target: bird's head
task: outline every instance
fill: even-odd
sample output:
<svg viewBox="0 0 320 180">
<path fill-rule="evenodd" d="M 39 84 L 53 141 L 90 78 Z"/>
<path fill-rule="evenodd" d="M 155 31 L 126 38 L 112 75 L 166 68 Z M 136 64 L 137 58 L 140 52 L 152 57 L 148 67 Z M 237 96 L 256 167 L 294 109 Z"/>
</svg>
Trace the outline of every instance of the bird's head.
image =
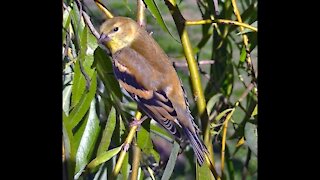
<svg viewBox="0 0 320 180">
<path fill-rule="evenodd" d="M 99 45 L 103 48 L 108 48 L 111 52 L 113 54 L 119 50 L 130 45 L 136 36 L 136 34 L 139 28 L 139 25 L 133 20 L 129 18 L 125 17 L 115 17 L 105 21 L 101 26 L 100 28 L 100 32 Z"/>
</svg>

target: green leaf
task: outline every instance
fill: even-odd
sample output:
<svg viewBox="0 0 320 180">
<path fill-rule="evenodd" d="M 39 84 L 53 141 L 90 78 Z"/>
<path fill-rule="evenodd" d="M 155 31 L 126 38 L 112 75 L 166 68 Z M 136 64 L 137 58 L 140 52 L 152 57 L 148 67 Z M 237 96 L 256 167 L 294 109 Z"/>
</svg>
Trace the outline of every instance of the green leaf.
<svg viewBox="0 0 320 180">
<path fill-rule="evenodd" d="M 231 94 L 233 89 L 234 77 L 233 65 L 230 63 L 229 62 L 228 64 L 229 60 L 226 65 L 225 76 L 225 77 L 223 81 L 222 87 L 224 91 L 224 95 L 227 97 L 230 97 Z"/>
<path fill-rule="evenodd" d="M 75 2 L 73 2 L 72 7 L 71 5 L 72 9 L 70 12 L 71 19 L 72 25 L 74 36 L 74 42 L 75 48 L 78 52 L 80 48 L 80 41 L 81 33 L 84 27 L 84 23 L 85 22 L 81 21 L 81 16 L 78 8 Z"/>
<path fill-rule="evenodd" d="M 218 103 L 219 98 L 223 95 L 220 93 L 217 94 L 211 97 L 209 101 L 207 103 L 207 111 L 210 116 L 212 109 L 216 103 L 217 101 Z"/>
<path fill-rule="evenodd" d="M 118 81 L 116 80 L 114 75 L 113 72 L 112 64 L 110 59 L 107 55 L 105 51 L 99 47 L 94 51 L 94 59 L 96 62 L 96 67 L 98 74 L 99 77 L 103 82 L 106 89 L 109 93 L 113 93 L 118 99 L 122 99 L 122 94 Z"/>
<path fill-rule="evenodd" d="M 96 73 L 94 73 L 91 79 L 91 85 L 88 93 L 83 94 L 79 102 L 70 114 L 68 120 L 67 118 L 68 123 L 71 128 L 75 127 L 81 120 L 86 113 L 90 106 L 90 104 L 96 93 L 97 81 L 96 77 Z"/>
<path fill-rule="evenodd" d="M 257 126 L 251 123 L 246 123 L 245 127 L 245 131 L 244 133 L 246 141 L 246 143 L 255 156 L 259 155 L 257 153 L 257 138 L 258 140 Z"/>
<path fill-rule="evenodd" d="M 70 159 L 71 150 L 72 146 L 71 148 L 71 143 L 73 140 L 73 138 L 71 130 L 68 130 L 65 124 L 66 123 L 63 123 L 63 145 L 65 149 L 65 155 L 66 159 Z M 65 113 L 63 113 L 63 119 L 66 119 L 67 117 Z M 66 121 L 62 121 L 64 122 Z"/>
<path fill-rule="evenodd" d="M 72 5 L 72 10 L 70 12 L 71 20 L 73 23 L 75 33 L 81 33 L 82 29 L 83 31 L 84 26 L 84 22 L 82 20 L 81 22 L 81 17 L 80 12 L 78 8 L 78 7 L 75 2 Z M 76 34 L 75 36 L 77 36 Z"/>
<path fill-rule="evenodd" d="M 175 140 L 174 143 L 172 147 L 170 156 L 165 169 L 162 177 L 161 180 L 169 180 L 169 178 L 170 178 L 175 166 L 178 154 L 180 147 L 180 146 Z"/>
<path fill-rule="evenodd" d="M 210 179 L 214 179 L 214 178 L 207 164 L 205 163 L 200 167 L 198 163 L 196 163 L 196 180 Z"/>
<path fill-rule="evenodd" d="M 155 160 L 158 162 L 159 162 L 160 158 L 159 154 L 153 149 L 153 144 L 150 137 L 150 119 L 147 119 L 142 123 L 141 128 L 137 133 L 137 143 L 140 149 L 147 155 L 154 155 Z"/>
<path fill-rule="evenodd" d="M 240 62 L 242 65 L 245 61 L 246 57 L 246 53 L 245 46 L 243 46 L 241 51 L 240 58 Z"/>
<path fill-rule="evenodd" d="M 103 152 L 107 150 L 108 150 L 111 140 L 113 132 L 115 128 L 116 122 L 116 112 L 114 107 L 112 107 L 108 117 L 107 124 L 106 122 L 105 128 L 103 132 L 102 138 L 98 148 L 97 153 L 98 156 Z"/>
<path fill-rule="evenodd" d="M 217 115 L 215 121 L 213 122 L 219 122 L 219 120 L 223 117 L 229 112 L 230 112 L 235 108 L 231 108 L 224 110 L 224 111 Z M 214 124 L 213 125 L 214 127 Z"/>
<path fill-rule="evenodd" d="M 251 115 L 252 119 L 253 118 L 258 114 L 258 105 L 256 105 Z"/>
<path fill-rule="evenodd" d="M 156 20 L 163 30 L 170 34 L 170 35 L 175 41 L 179 42 L 171 33 L 165 23 L 157 6 L 154 0 L 144 0 L 145 3 L 147 7 L 146 7 L 156 19 Z"/>
<path fill-rule="evenodd" d="M 63 13 L 63 28 L 66 29 L 62 31 L 62 37 L 65 38 L 66 32 L 66 30 L 69 31 L 69 26 L 71 22 L 70 9 L 70 7 L 68 7 Z"/>
<path fill-rule="evenodd" d="M 140 166 L 138 170 L 138 175 L 137 179 L 140 180 L 144 180 L 145 178 L 144 177 L 144 173 L 141 168 Z"/>
<path fill-rule="evenodd" d="M 96 113 L 95 99 L 93 99 L 91 103 L 87 122 L 77 151 L 76 158 L 76 164 L 75 173 L 76 171 L 75 179 L 79 179 L 78 178 L 82 173 L 82 171 L 85 167 L 89 161 L 92 155 L 93 150 L 100 131 L 101 129 L 99 125 L 99 120 Z"/>
<path fill-rule="evenodd" d="M 63 111 L 67 114 L 65 115 L 69 115 L 70 99 L 72 87 L 73 86 L 69 85 L 68 86 L 64 88 L 63 93 L 63 105 L 62 103 Z"/>
<path fill-rule="evenodd" d="M 150 128 L 151 132 L 165 139 L 170 142 L 173 142 L 172 136 L 165 130 L 161 127 L 160 127 L 155 123 L 150 123 Z"/>
<path fill-rule="evenodd" d="M 78 60 L 79 62 L 79 58 L 75 64 L 74 71 L 74 76 L 72 86 L 72 93 L 71 106 L 74 107 L 79 101 L 80 100 L 85 89 L 85 80 L 82 74 L 81 73 L 80 66 Z"/>
<path fill-rule="evenodd" d="M 101 153 L 100 155 L 90 162 L 87 166 L 88 169 L 92 169 L 103 163 L 107 161 L 120 152 L 120 151 L 122 147 L 123 146 L 119 146 L 119 147 L 113 149 L 106 152 Z"/>
<path fill-rule="evenodd" d="M 123 179 L 130 179 L 128 178 L 130 169 L 129 158 L 129 153 L 125 153 L 127 154 L 125 155 L 121 169 L 122 180 Z"/>
<path fill-rule="evenodd" d="M 89 42 L 88 39 L 92 35 L 87 26 L 85 26 L 81 34 L 80 43 L 81 47 L 79 51 L 79 55 L 77 59 L 77 61 L 75 65 L 74 76 L 72 94 L 72 106 L 76 105 L 79 101 L 85 89 L 86 81 L 84 75 L 81 71 L 80 67 L 80 63 L 81 61 L 83 68 L 83 70 L 90 78 L 95 70 L 91 68 L 93 61 L 93 51 L 92 49 L 88 47 Z M 90 42 L 90 46 L 94 47 L 94 42 Z M 92 51 L 88 51 L 88 55 L 87 52 L 88 48 Z M 92 39 L 89 40 L 92 41 Z"/>
</svg>

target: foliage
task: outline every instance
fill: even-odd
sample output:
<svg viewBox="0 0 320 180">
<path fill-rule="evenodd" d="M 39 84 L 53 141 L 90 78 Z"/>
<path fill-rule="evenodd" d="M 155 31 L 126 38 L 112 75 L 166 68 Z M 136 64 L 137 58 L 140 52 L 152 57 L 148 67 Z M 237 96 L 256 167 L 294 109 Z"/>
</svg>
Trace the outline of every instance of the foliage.
<svg viewBox="0 0 320 180">
<path fill-rule="evenodd" d="M 84 19 L 83 12 L 89 15 L 91 21 L 97 30 L 106 17 L 93 1 L 85 1 L 63 0 L 63 65 L 63 149 L 64 179 L 127 179 L 135 177 L 139 179 L 204 179 L 214 178 L 207 166 L 197 167 L 192 149 L 188 144 L 179 146 L 173 138 L 153 120 L 146 120 L 132 137 L 132 143 L 127 153 L 121 154 L 130 134 L 132 128 L 129 124 L 136 114 L 137 106 L 126 93 L 122 91 L 113 74 L 111 61 L 105 51 L 98 47 L 97 40 Z M 237 7 L 243 23 L 254 27 L 257 23 L 257 0 L 227 1 L 218 1 L 219 15 L 216 15 L 214 1 L 193 1 L 189 0 L 177 1 L 177 6 L 186 21 L 208 20 L 212 22 L 186 26 L 186 31 L 192 47 L 191 52 L 199 67 L 196 73 L 200 73 L 201 85 L 203 91 L 206 117 L 200 116 L 199 109 L 199 98 L 194 91 L 195 86 L 194 81 L 190 75 L 190 64 L 186 62 L 186 52 L 176 20 L 177 16 L 170 8 L 170 3 L 176 2 L 172 0 L 159 1 L 155 0 L 144 0 L 147 5 L 145 13 L 146 28 L 165 51 L 173 62 L 187 93 L 192 113 L 200 127 L 207 126 L 202 122 L 208 122 L 208 131 L 202 131 L 202 135 L 208 139 L 212 149 L 212 159 L 216 170 L 222 179 L 257 179 L 257 114 L 257 32 L 223 20 L 230 20 L 241 22 L 237 16 Z M 136 19 L 137 3 L 130 1 L 118 1 L 114 0 L 103 4 L 115 15 L 126 16 Z M 112 174 L 121 157 L 119 174 Z M 246 45 L 245 41 L 246 37 L 249 41 Z"/>
</svg>

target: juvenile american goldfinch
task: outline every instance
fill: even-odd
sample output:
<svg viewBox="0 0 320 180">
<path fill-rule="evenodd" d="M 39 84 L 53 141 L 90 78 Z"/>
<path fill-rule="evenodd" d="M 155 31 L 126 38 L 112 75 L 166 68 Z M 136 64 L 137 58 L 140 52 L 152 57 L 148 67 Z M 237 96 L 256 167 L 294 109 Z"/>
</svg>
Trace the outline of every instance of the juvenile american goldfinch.
<svg viewBox="0 0 320 180">
<path fill-rule="evenodd" d="M 106 47 L 110 52 L 112 57 L 114 73 L 121 87 L 125 89 L 137 103 L 140 108 L 151 118 L 157 121 L 173 135 L 178 138 L 186 137 L 190 141 L 198 161 L 199 165 L 203 164 L 205 156 L 208 151 L 206 147 L 197 135 L 198 128 L 194 122 L 189 109 L 186 96 L 180 80 L 176 72 L 167 55 L 150 35 L 132 19 L 125 17 L 115 17 L 108 20 L 101 25 L 100 30 L 101 34 L 99 40 L 100 46 Z"/>
</svg>

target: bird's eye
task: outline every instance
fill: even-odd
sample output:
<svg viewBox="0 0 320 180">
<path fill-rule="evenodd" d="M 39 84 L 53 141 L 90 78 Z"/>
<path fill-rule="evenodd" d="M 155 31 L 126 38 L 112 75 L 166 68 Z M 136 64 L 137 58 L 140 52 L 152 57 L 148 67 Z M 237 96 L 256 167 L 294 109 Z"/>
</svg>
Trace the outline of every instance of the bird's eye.
<svg viewBox="0 0 320 180">
<path fill-rule="evenodd" d="M 116 27 L 112 30 L 115 32 L 116 32 L 120 29 L 117 27 Z"/>
</svg>

